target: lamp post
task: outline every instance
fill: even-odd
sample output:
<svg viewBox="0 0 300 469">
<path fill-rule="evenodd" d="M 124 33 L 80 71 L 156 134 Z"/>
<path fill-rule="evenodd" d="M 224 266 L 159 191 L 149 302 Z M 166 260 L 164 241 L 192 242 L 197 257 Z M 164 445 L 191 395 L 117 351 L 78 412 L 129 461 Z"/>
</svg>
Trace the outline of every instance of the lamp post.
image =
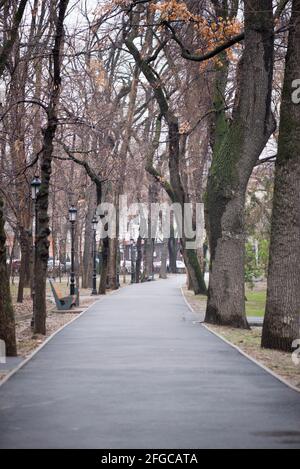
<svg viewBox="0 0 300 469">
<path fill-rule="evenodd" d="M 71 224 L 71 262 L 70 283 L 70 295 L 73 296 L 75 295 L 75 274 L 74 270 L 75 258 L 75 244 L 74 240 L 75 236 L 75 224 L 77 217 L 77 209 L 73 206 L 71 206 L 69 210 L 69 220 Z"/>
<path fill-rule="evenodd" d="M 136 283 L 135 272 L 135 254 L 134 245 L 134 241 L 135 240 L 131 239 L 131 282 L 132 284 Z"/>
<path fill-rule="evenodd" d="M 98 219 L 95 215 L 92 221 L 93 235 L 93 269 L 92 288 L 92 295 L 97 295 L 97 272 L 96 253 L 97 250 L 96 245 L 96 235 L 98 223 Z"/>
<path fill-rule="evenodd" d="M 35 267 L 37 255 L 37 242 L 38 224 L 37 201 L 37 197 L 40 190 L 41 185 L 41 181 L 39 176 L 35 176 L 31 183 L 31 196 L 33 207 L 33 225 L 35 228 L 34 230 L 32 226 L 32 239 L 33 245 L 32 266 L 33 264 L 32 273 L 32 290 L 33 310 L 33 314 L 31 322 L 31 327 L 34 328 L 35 312 L 34 302 L 35 296 Z"/>
</svg>

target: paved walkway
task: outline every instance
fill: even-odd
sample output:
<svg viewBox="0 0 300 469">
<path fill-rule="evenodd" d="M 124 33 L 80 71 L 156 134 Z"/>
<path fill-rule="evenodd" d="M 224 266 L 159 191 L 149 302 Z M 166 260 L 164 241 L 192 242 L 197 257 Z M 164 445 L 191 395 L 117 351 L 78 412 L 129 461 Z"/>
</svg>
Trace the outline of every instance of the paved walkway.
<svg viewBox="0 0 300 469">
<path fill-rule="evenodd" d="M 166 281 L 159 281 L 128 287 L 96 304 L 83 316 L 61 332 L 20 371 L 0 389 L 0 448 L 205 448 L 222 447 L 233 448 L 269 447 L 300 448 L 300 395 L 286 387 L 198 324 L 182 299 L 179 287 L 183 277 L 174 277 Z"/>
</svg>

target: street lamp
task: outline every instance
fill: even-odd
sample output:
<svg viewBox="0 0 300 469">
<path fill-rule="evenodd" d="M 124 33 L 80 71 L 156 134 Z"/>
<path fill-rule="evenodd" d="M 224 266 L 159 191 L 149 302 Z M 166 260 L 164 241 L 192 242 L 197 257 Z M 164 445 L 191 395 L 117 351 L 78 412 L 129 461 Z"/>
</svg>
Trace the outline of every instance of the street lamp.
<svg viewBox="0 0 300 469">
<path fill-rule="evenodd" d="M 37 201 L 37 197 L 41 186 L 41 182 L 40 177 L 36 175 L 31 183 L 31 195 L 33 206 L 32 231 L 32 254 L 33 252 L 32 259 L 32 266 L 33 264 L 32 273 L 32 290 L 31 295 L 32 293 L 33 309 L 33 314 L 31 322 L 31 327 L 34 328 L 35 312 L 34 302 L 35 298 L 35 267 L 37 256 L 37 242 L 38 224 Z M 34 225 L 35 229 L 33 229 Z"/>
<path fill-rule="evenodd" d="M 73 296 L 75 295 L 75 274 L 74 270 L 75 258 L 74 240 L 75 236 L 75 224 L 77 217 L 77 209 L 72 205 L 69 210 L 69 220 L 71 224 L 71 262 L 70 283 L 70 295 Z"/>
<path fill-rule="evenodd" d="M 97 272 L 96 253 L 96 249 L 97 251 L 96 244 L 96 235 L 98 223 L 98 219 L 96 215 L 93 218 L 92 222 L 93 234 L 93 269 L 92 288 L 92 295 L 97 295 Z"/>
</svg>

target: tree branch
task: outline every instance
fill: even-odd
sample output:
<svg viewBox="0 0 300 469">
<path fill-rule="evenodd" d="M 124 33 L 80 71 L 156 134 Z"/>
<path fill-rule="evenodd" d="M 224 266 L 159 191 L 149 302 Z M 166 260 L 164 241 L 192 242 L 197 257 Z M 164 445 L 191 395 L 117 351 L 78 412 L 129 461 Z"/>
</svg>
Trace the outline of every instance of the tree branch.
<svg viewBox="0 0 300 469">
<path fill-rule="evenodd" d="M 178 37 L 174 29 L 169 22 L 165 21 L 163 23 L 171 33 L 172 39 L 179 45 L 181 49 L 181 53 L 182 57 L 191 61 L 199 62 L 203 62 L 208 60 L 212 58 L 231 47 L 236 44 L 244 40 L 246 34 L 243 32 L 231 38 L 231 39 L 217 47 L 211 51 L 205 54 L 201 55 L 195 55 L 190 53 L 185 47 L 182 42 Z"/>
<path fill-rule="evenodd" d="M 97 174 L 90 166 L 87 161 L 84 161 L 75 157 L 74 154 L 78 152 L 72 150 L 60 140 L 56 140 L 63 148 L 65 152 L 68 156 L 69 158 L 64 160 L 68 160 L 68 159 L 73 161 L 77 164 L 83 166 L 87 174 L 90 178 L 92 182 L 94 182 L 97 186 L 100 185 L 106 181 L 106 180 L 101 179 Z M 55 158 L 57 159 L 61 159 L 63 158 L 57 157 Z"/>
<path fill-rule="evenodd" d="M 258 163 L 257 161 L 256 166 L 259 166 L 269 162 L 270 163 L 274 163 L 276 162 L 277 154 L 269 157 L 268 157 L 258 160 Z"/>
<path fill-rule="evenodd" d="M 34 100 L 20 100 L 15 103 L 12 104 L 0 117 L 0 121 L 2 121 L 11 110 L 14 106 L 16 106 L 20 104 L 31 104 L 40 106 L 48 115 L 48 108 L 45 104 L 40 101 Z"/>
<path fill-rule="evenodd" d="M 156 150 L 159 148 L 161 131 L 162 121 L 162 117 L 161 115 L 157 118 L 156 122 L 153 141 L 152 142 L 151 147 L 147 156 L 146 166 L 145 168 L 148 173 L 160 184 L 169 196 L 171 200 L 174 200 L 174 193 L 172 189 L 170 184 L 154 166 L 153 161 Z"/>
<path fill-rule="evenodd" d="M 214 49 L 202 55 L 197 55 L 193 54 L 187 49 L 179 38 L 176 34 L 175 30 L 168 21 L 164 21 L 163 23 L 166 27 L 171 32 L 171 36 L 174 41 L 178 44 L 181 50 L 181 56 L 186 59 L 192 61 L 200 63 L 208 60 L 213 58 L 226 50 L 230 48 L 234 45 L 241 42 L 245 39 L 245 33 L 243 32 L 233 37 L 226 42 L 218 46 Z M 278 7 L 274 16 L 274 19 L 278 18 L 281 14 L 289 0 L 284 0 Z M 280 28 L 273 33 L 276 34 L 283 32 L 286 28 Z"/>
<path fill-rule="evenodd" d="M 280 0 L 280 1 L 274 14 L 274 18 L 277 19 L 280 17 L 290 0 Z"/>
<path fill-rule="evenodd" d="M 133 57 L 135 59 L 136 63 L 153 89 L 155 96 L 160 108 L 161 113 L 167 120 L 168 118 L 169 107 L 167 100 L 163 91 L 162 86 L 152 68 L 146 60 L 141 57 L 140 53 L 134 44 L 131 38 L 127 37 L 125 40 L 125 44 Z"/>
<path fill-rule="evenodd" d="M 28 0 L 21 0 L 18 8 L 16 12 L 14 17 L 9 39 L 5 42 L 0 53 L 0 77 L 2 76 L 8 59 L 10 53 L 12 49 L 17 36 L 18 29 L 22 19 Z"/>
</svg>

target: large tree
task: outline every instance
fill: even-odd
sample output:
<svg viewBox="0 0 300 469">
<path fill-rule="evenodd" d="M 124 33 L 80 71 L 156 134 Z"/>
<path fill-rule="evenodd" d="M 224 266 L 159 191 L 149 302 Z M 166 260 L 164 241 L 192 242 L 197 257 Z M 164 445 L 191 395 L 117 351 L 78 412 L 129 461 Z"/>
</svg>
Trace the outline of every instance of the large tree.
<svg viewBox="0 0 300 469">
<path fill-rule="evenodd" d="M 9 284 L 9 279 L 6 261 L 6 237 L 4 227 L 5 222 L 3 208 L 3 201 L 0 194 L 0 339 L 5 341 L 6 345 L 6 352 L 8 356 L 15 356 L 17 352 L 16 344 L 14 315 L 10 291 Z M 14 15 L 11 29 L 8 33 L 0 51 L 0 78 L 2 78 L 6 65 L 11 53 L 17 37 L 19 27 L 27 4 L 27 0 L 22 0 L 19 5 Z"/>
<path fill-rule="evenodd" d="M 208 233 L 211 254 L 210 269 L 210 279 L 206 317 L 206 322 L 248 328 L 245 311 L 244 262 L 245 252 L 245 227 L 244 216 L 246 191 L 250 176 L 257 161 L 275 127 L 275 122 L 271 112 L 271 101 L 274 54 L 274 19 L 279 17 L 288 1 L 284 0 L 280 2 L 273 17 L 272 0 L 250 0 L 244 3 L 244 31 L 229 36 L 215 33 L 213 44 L 201 54 L 190 52 L 179 36 L 176 27 L 166 20 L 165 23 L 176 43 L 180 46 L 183 58 L 199 63 L 218 58 L 213 99 L 214 112 L 211 133 L 211 143 L 213 154 L 206 196 L 206 225 Z M 231 47 L 244 40 L 244 50 L 237 68 L 237 80 L 235 98 L 232 115 L 228 115 L 226 95 L 228 90 L 229 76 L 228 59 L 225 52 Z M 239 3 L 235 1 L 224 2 L 220 0 L 213 0 L 217 22 L 225 18 L 232 21 L 236 15 Z M 185 16 L 190 17 L 185 10 Z"/>
<path fill-rule="evenodd" d="M 14 314 L 10 291 L 8 270 L 6 260 L 6 239 L 4 227 L 3 200 L 0 197 L 0 339 L 4 341 L 6 345 L 6 350 L 7 356 L 15 356 L 17 352 L 16 343 Z"/>
<path fill-rule="evenodd" d="M 206 205 L 208 230 L 211 254 L 210 275 L 206 322 L 248 328 L 245 311 L 244 260 L 245 239 L 244 216 L 246 190 L 251 173 L 275 126 L 271 110 L 271 98 L 273 67 L 274 35 L 274 24 L 271 0 L 248 0 L 245 4 L 244 36 L 245 40 L 243 54 L 238 67 L 238 80 L 234 107 L 231 121 L 222 117 L 218 120 L 211 168 L 209 176 Z"/>
<path fill-rule="evenodd" d="M 49 190 L 52 168 L 54 141 L 58 123 L 58 118 L 57 114 L 61 88 L 61 55 L 64 37 L 64 22 L 68 4 L 68 0 L 60 0 L 57 5 L 58 9 L 55 22 L 55 34 L 54 45 L 50 62 L 50 68 L 52 77 L 53 77 L 50 90 L 50 97 L 47 109 L 47 122 L 43 132 L 43 147 L 41 151 L 41 175 L 42 183 L 37 200 L 38 214 L 35 265 L 34 324 L 34 333 L 46 334 L 46 286 L 47 266 L 49 254 L 49 242 L 48 237 L 50 233 L 49 226 L 48 205 L 49 207 Z"/>
<path fill-rule="evenodd" d="M 289 29 L 289 36 L 282 99 L 278 148 L 276 163 L 274 197 L 271 227 L 271 238 L 266 311 L 263 329 L 262 346 L 268 348 L 290 351 L 294 340 L 299 338 L 300 330 L 300 191 L 300 104 L 294 89 L 294 82 L 299 85 L 300 73 L 300 0 L 294 0 Z"/>
</svg>

